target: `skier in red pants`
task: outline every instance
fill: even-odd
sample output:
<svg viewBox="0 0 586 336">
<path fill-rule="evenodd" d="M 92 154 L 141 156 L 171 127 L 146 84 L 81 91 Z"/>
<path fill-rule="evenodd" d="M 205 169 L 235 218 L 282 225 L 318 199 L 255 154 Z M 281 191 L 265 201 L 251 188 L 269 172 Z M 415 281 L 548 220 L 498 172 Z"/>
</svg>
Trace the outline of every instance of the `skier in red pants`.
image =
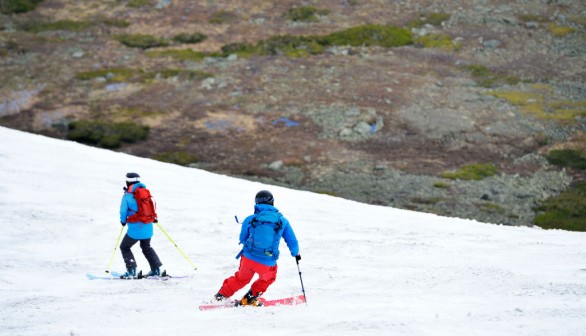
<svg viewBox="0 0 586 336">
<path fill-rule="evenodd" d="M 279 244 L 282 237 L 285 241 L 292 256 L 300 261 L 299 246 L 294 231 L 286 218 L 273 206 L 274 202 L 273 196 L 269 191 L 263 190 L 256 193 L 255 200 L 254 214 L 247 217 L 243 222 L 240 235 L 240 243 L 244 245 L 243 250 L 235 257 L 240 259 L 240 266 L 238 271 L 232 276 L 224 280 L 223 285 L 214 297 L 217 301 L 222 301 L 231 296 L 250 282 L 256 273 L 260 276 L 252 285 L 250 289 L 239 302 L 242 305 L 258 306 L 262 304 L 258 299 L 276 279 L 278 266 L 277 261 L 279 257 Z"/>
</svg>

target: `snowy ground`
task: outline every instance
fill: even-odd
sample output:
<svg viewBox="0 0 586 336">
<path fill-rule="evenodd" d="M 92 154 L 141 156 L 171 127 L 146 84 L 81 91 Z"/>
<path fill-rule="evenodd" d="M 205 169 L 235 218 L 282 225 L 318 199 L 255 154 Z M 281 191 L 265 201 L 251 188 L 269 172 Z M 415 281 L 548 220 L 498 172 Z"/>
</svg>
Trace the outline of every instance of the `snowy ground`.
<svg viewBox="0 0 586 336">
<path fill-rule="evenodd" d="M 0 335 L 141 335 L 148 334 L 201 335 L 249 334 L 292 335 L 586 335 L 586 234 L 521 227 L 505 227 L 357 203 L 332 197 L 274 187 L 25 133 L 0 127 Z M 239 226 L 233 219 L 236 214 L 241 220 L 252 211 L 254 194 L 265 187 L 273 192 L 279 209 L 289 218 L 300 242 L 302 258 L 300 264 L 309 304 L 289 307 L 244 308 L 202 312 L 196 306 L 210 300 L 224 279 L 236 270 Z M 118 211 L 126 171 L 138 172 L 157 200 L 160 224 L 198 267 L 195 272 L 157 227 L 152 243 L 170 274 L 191 275 L 188 279 L 161 281 L 117 281 L 87 280 L 85 273 L 103 275 L 120 231 Z M 300 283 L 295 262 L 282 243 L 277 281 L 264 296 L 274 298 L 300 293 Z M 112 270 L 123 271 L 123 261 L 117 249 Z M 149 269 L 137 246 L 133 249 L 141 268 Z"/>
</svg>

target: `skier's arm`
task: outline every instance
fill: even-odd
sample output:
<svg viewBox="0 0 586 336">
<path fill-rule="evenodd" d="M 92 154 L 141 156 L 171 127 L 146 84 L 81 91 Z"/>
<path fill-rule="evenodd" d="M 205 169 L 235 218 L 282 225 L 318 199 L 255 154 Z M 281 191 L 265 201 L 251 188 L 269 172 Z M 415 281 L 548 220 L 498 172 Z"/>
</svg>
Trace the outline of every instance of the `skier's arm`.
<svg viewBox="0 0 586 336">
<path fill-rule="evenodd" d="M 126 223 L 128 215 L 128 205 L 126 199 L 123 195 L 120 207 L 120 222 L 122 223 Z"/>
<path fill-rule="evenodd" d="M 282 220 L 284 227 L 283 235 L 282 236 L 286 243 L 293 257 L 299 255 L 299 247 L 297 239 L 293 230 L 287 219 L 283 218 L 282 219 Z"/>
</svg>

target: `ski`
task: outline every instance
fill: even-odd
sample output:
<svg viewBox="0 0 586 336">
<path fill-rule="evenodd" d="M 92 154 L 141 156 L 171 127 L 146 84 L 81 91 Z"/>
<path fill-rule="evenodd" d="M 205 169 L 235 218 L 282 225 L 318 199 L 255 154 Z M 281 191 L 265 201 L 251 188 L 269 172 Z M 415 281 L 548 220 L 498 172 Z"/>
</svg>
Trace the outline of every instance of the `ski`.
<svg viewBox="0 0 586 336">
<path fill-rule="evenodd" d="M 264 304 L 258 307 L 266 307 L 286 305 L 297 305 L 305 302 L 305 298 L 304 295 L 295 296 L 283 298 L 269 300 L 262 298 L 258 299 Z M 239 304 L 239 300 L 231 300 L 223 302 L 208 304 L 200 305 L 199 309 L 203 311 L 209 310 L 220 309 L 232 308 L 237 307 L 246 307 Z"/>
<path fill-rule="evenodd" d="M 120 277 L 124 274 L 116 272 L 110 272 L 110 275 L 103 276 L 99 276 L 88 273 L 86 276 L 89 280 L 141 280 L 145 279 L 152 280 L 156 280 L 165 281 L 169 279 L 170 278 L 166 276 L 164 277 L 145 277 L 142 275 L 142 271 L 140 271 L 137 276 L 136 278 L 126 279 L 127 278 L 122 278 Z"/>
<path fill-rule="evenodd" d="M 300 295 L 296 296 L 277 299 L 269 300 L 265 300 L 263 297 L 259 299 L 263 302 L 263 306 L 267 307 L 270 306 L 291 305 L 297 305 L 303 303 L 305 303 L 305 296 L 303 295 Z"/>
<path fill-rule="evenodd" d="M 199 309 L 203 311 L 207 310 L 220 309 L 231 308 L 240 306 L 239 305 L 239 301 L 235 300 L 229 300 L 224 302 L 214 303 L 201 305 L 200 304 Z"/>
<path fill-rule="evenodd" d="M 142 271 L 139 272 L 139 274 L 138 278 L 140 279 L 161 280 L 176 279 L 189 278 L 189 276 L 185 275 L 178 275 L 180 276 L 171 275 L 167 274 L 166 270 L 164 270 L 160 276 L 147 277 L 142 275 Z M 110 273 L 114 276 L 119 277 L 123 275 L 124 274 L 116 272 L 112 272 Z"/>
<path fill-rule="evenodd" d="M 145 277 L 142 275 L 142 271 L 140 271 L 136 278 L 130 279 L 123 279 L 120 277 L 124 274 L 113 271 L 108 275 L 104 276 L 100 276 L 94 275 L 90 273 L 87 273 L 86 276 L 89 280 L 143 280 L 151 280 L 166 281 L 170 279 L 175 279 L 188 278 L 188 276 L 173 276 L 166 274 L 165 270 L 161 276 Z"/>
<path fill-rule="evenodd" d="M 88 273 L 87 272 L 86 277 L 90 280 L 142 280 L 143 278 L 124 279 L 123 279 L 118 276 L 111 275 L 109 276 L 99 276 Z"/>
</svg>

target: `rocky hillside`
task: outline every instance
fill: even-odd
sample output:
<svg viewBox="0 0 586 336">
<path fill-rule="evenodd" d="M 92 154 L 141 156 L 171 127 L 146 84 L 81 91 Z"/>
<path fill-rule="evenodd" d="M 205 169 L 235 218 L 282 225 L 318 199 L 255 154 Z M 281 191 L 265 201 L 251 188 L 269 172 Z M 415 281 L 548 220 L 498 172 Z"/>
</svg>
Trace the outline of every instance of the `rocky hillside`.
<svg viewBox="0 0 586 336">
<path fill-rule="evenodd" d="M 87 143 L 137 155 L 265 182 L 321 192 L 366 202 L 510 225 L 547 225 L 536 216 L 551 216 L 552 202 L 569 192 L 578 196 L 569 203 L 570 222 L 580 224 L 586 217 L 586 189 L 581 182 L 586 180 L 586 9 L 584 1 L 510 1 L 488 0 L 433 1 L 414 0 L 224 1 L 132 0 L 77 1 L 73 0 L 1 0 L 0 5 L 0 125 Z"/>
</svg>

